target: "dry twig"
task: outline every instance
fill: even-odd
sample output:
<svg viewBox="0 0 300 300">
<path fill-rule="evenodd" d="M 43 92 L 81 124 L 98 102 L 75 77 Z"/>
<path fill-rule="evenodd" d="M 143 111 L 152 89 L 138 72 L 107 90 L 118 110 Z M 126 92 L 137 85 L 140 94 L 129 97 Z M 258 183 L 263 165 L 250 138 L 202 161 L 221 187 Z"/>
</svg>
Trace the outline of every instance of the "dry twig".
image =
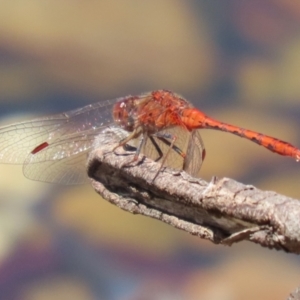
<svg viewBox="0 0 300 300">
<path fill-rule="evenodd" d="M 154 181 L 153 179 L 161 165 L 141 155 L 137 162 L 132 162 L 134 152 L 127 152 L 121 147 L 114 151 L 111 150 L 117 145 L 119 138 L 115 128 L 111 128 L 101 134 L 96 143 L 96 150 L 90 154 L 88 172 L 95 190 L 105 199 L 123 209 L 135 214 L 140 214 L 154 218 L 195 235 L 213 242 L 227 245 L 244 240 L 248 240 L 267 247 L 294 253 L 300 253 L 300 202 L 295 199 L 289 198 L 271 191 L 262 191 L 250 185 L 245 185 L 228 178 L 218 179 L 214 178 L 208 183 L 201 179 L 193 178 L 182 171 L 175 171 L 164 167 Z"/>
</svg>

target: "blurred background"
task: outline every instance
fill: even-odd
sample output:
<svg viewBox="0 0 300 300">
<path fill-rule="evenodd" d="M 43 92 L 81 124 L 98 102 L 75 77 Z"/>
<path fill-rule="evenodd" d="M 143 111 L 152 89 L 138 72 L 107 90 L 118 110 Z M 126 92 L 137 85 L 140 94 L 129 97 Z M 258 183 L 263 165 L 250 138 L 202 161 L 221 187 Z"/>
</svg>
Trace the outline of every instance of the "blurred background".
<svg viewBox="0 0 300 300">
<path fill-rule="evenodd" d="M 58 1 L 34 0 L 26 1 L 0 1 L 0 113 L 2 125 L 17 122 L 37 116 L 65 111 L 99 101 L 164 88 L 179 93 L 208 115 L 220 120 L 271 135 L 300 146 L 299 130 L 300 124 L 300 2 L 281 0 L 197 0 L 181 1 L 175 0 L 129 1 L 103 0 L 70 0 Z M 221 299 L 285 299 L 300 283 L 299 256 L 269 250 L 246 242 L 230 247 L 216 246 L 149 218 L 129 214 L 101 199 L 88 185 L 68 189 L 53 185 L 30 181 L 23 177 L 21 166 L 0 165 L 0 299 L 45 300 L 52 299 L 95 300 L 102 299 Z M 213 175 L 229 177 L 265 190 L 272 190 L 291 197 L 299 198 L 300 165 L 291 159 L 274 154 L 248 141 L 226 133 L 203 129 L 202 136 L 206 146 L 207 156 L 202 168 L 202 177 L 209 181 Z"/>
</svg>

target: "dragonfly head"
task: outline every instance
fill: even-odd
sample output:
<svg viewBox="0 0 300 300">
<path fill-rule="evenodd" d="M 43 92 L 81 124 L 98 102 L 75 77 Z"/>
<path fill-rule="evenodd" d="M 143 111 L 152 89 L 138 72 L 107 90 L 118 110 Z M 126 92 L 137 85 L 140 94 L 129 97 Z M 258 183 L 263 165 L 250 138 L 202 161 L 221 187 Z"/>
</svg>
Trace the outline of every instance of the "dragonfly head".
<svg viewBox="0 0 300 300">
<path fill-rule="evenodd" d="M 113 114 L 114 122 L 119 126 L 125 130 L 129 132 L 133 131 L 135 127 L 135 120 L 134 116 L 135 106 L 135 102 L 133 97 L 129 98 L 124 98 L 117 102 L 116 103 L 113 108 Z"/>
</svg>

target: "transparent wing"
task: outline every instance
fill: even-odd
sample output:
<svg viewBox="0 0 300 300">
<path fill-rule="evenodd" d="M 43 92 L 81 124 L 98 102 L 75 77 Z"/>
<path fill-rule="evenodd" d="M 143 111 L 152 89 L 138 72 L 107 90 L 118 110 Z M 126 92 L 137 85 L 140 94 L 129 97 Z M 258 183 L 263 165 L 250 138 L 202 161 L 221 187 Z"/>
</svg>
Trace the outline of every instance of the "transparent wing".
<svg viewBox="0 0 300 300">
<path fill-rule="evenodd" d="M 90 143 L 86 140 L 77 142 L 75 136 L 79 137 L 87 132 L 89 137 L 91 132 L 99 132 L 112 122 L 112 108 L 114 103 L 120 99 L 116 99 L 92 104 L 81 108 L 64 113 L 10 125 L 0 128 L 0 163 L 22 164 L 30 154 L 36 155 L 38 161 L 49 160 L 56 160 L 85 151 Z M 44 149 L 49 148 L 49 151 L 40 151 Z M 69 139 L 69 144 L 64 141 Z"/>
<path fill-rule="evenodd" d="M 186 154 L 184 158 L 178 153 L 174 150 L 170 151 L 165 161 L 164 165 L 173 168 L 180 170 L 184 170 L 193 176 L 198 176 L 205 154 L 204 145 L 200 135 L 199 130 L 195 130 L 191 132 L 187 130 L 184 127 L 177 126 L 160 131 L 159 133 L 162 134 L 166 133 L 176 137 L 175 146 L 179 148 L 182 152 Z M 157 150 L 149 138 L 148 138 L 146 142 L 142 151 L 146 156 L 155 160 L 159 160 L 159 154 Z M 164 155 L 166 154 L 170 146 L 158 139 L 154 136 L 155 141 Z M 135 141 L 135 146 L 137 143 Z M 160 157 L 160 162 L 162 159 Z"/>
<path fill-rule="evenodd" d="M 196 130 L 193 130 L 190 135 L 188 147 L 187 148 L 186 157 L 184 161 L 183 169 L 188 173 L 195 177 L 198 177 L 203 162 L 205 158 L 206 151 L 205 150 L 204 144 L 200 134 L 200 129 Z"/>
<path fill-rule="evenodd" d="M 86 160 L 88 152 L 93 146 L 95 138 L 104 128 L 99 127 L 98 130 L 90 130 L 83 133 L 76 133 L 68 136 L 63 139 L 60 139 L 34 154 L 30 153 L 25 160 L 23 166 L 23 172 L 26 177 L 33 180 L 71 185 L 84 183 L 88 181 L 86 166 Z"/>
<path fill-rule="evenodd" d="M 86 168 L 87 154 L 87 150 L 78 154 L 58 160 L 42 161 L 44 162 L 32 164 L 32 163 L 26 161 L 23 166 L 23 172 L 26 177 L 33 180 L 51 183 L 57 183 L 67 185 L 72 185 L 83 184 L 88 182 L 88 178 Z"/>
<path fill-rule="evenodd" d="M 30 179 L 48 182 L 52 182 L 66 184 L 78 184 L 87 181 L 86 168 L 86 160 L 87 152 L 92 148 L 96 136 L 107 127 L 113 123 L 112 112 L 113 106 L 117 101 L 126 100 L 129 96 L 122 98 L 104 101 L 66 112 L 10 125 L 0 128 L 0 163 L 23 164 L 23 171 L 25 176 Z"/>
</svg>

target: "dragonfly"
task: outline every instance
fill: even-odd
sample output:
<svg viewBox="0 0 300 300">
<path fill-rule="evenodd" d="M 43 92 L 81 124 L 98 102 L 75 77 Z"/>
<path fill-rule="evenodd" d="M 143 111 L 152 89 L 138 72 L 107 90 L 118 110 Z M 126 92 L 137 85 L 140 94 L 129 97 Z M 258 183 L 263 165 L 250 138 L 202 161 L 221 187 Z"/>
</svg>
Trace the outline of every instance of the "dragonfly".
<svg viewBox="0 0 300 300">
<path fill-rule="evenodd" d="M 256 143 L 275 153 L 285 156 L 289 156 L 300 161 L 300 150 L 287 142 L 250 130 L 218 121 L 206 115 L 181 96 L 168 90 L 157 90 L 135 96 L 128 96 L 99 102 L 66 112 L 5 126 L 0 129 L 0 163 L 23 164 L 23 172 L 26 177 L 33 180 L 71 185 L 84 183 L 88 180 L 86 168 L 87 155 L 93 150 L 96 137 L 108 128 L 123 129 L 128 134 L 120 135 L 120 140 L 115 150 L 119 147 L 133 143 L 136 148 L 133 161 L 138 159 L 140 153 L 161 162 L 161 166 L 168 166 L 183 170 L 194 176 L 198 176 L 203 161 L 205 157 L 205 148 L 200 133 L 200 129 L 212 129 L 228 132 Z"/>
</svg>

